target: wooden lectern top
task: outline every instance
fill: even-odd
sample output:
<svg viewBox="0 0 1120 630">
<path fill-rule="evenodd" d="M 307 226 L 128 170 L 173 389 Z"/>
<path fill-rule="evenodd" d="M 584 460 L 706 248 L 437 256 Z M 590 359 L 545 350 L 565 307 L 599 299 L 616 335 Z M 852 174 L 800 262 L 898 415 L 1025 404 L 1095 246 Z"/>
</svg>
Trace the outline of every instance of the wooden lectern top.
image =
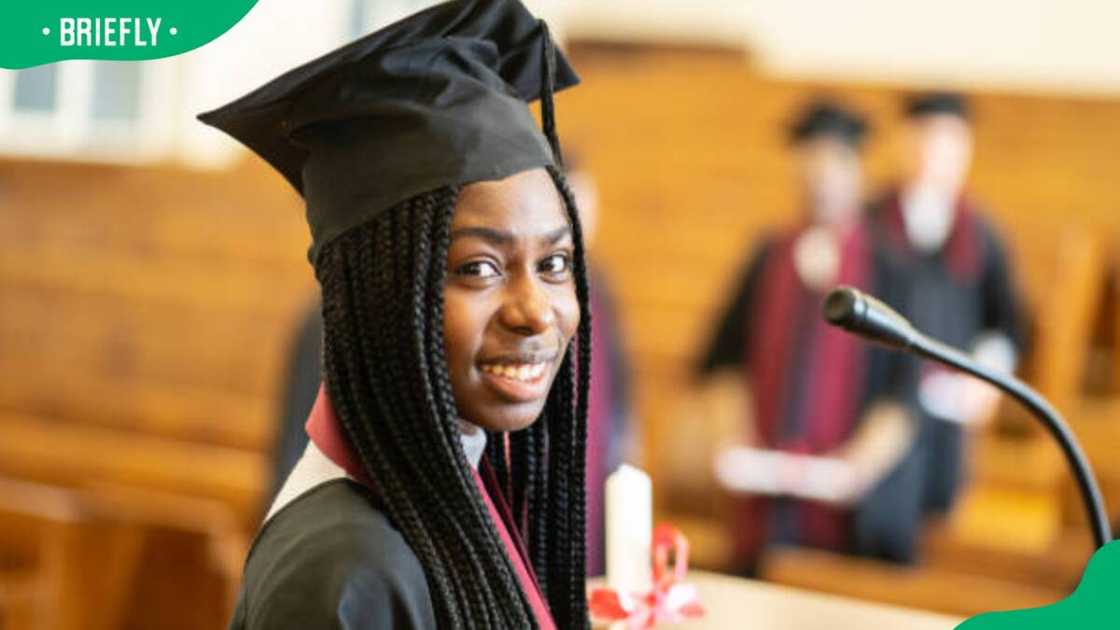
<svg viewBox="0 0 1120 630">
<path fill-rule="evenodd" d="M 700 571 L 690 571 L 685 582 L 696 585 L 707 614 L 703 618 L 663 627 L 684 630 L 794 630 L 828 628 L 832 630 L 902 629 L 909 630 L 952 630 L 962 619 L 930 612 L 903 608 L 813 592 L 751 580 Z"/>
</svg>

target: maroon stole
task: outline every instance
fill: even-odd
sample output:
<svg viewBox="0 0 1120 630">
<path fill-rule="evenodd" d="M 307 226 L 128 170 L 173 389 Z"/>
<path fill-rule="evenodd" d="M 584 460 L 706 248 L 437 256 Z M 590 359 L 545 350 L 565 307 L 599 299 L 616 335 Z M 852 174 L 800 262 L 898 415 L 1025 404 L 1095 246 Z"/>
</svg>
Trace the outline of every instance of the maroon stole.
<svg viewBox="0 0 1120 630">
<path fill-rule="evenodd" d="M 819 314 L 823 293 L 805 287 L 795 268 L 793 250 L 804 229 L 797 229 L 779 237 L 768 250 L 747 323 L 746 373 L 751 380 L 755 423 L 761 447 L 814 455 L 827 454 L 846 442 L 859 418 L 865 386 L 867 356 L 862 341 L 827 324 Z M 820 548 L 842 550 L 848 545 L 848 512 L 821 503 L 802 501 L 792 505 L 797 541 Z M 771 537 L 773 499 L 753 496 L 738 502 L 737 556 L 741 562 L 751 562 Z M 867 290 L 872 277 L 870 237 L 862 223 L 847 233 L 840 244 L 840 264 L 835 284 L 844 284 Z M 790 422 L 798 429 L 788 436 Z"/>
<path fill-rule="evenodd" d="M 543 630 L 556 630 L 556 626 L 539 587 L 528 553 L 502 494 L 495 474 L 484 457 L 480 463 L 479 470 L 472 470 L 474 479 L 484 500 L 491 519 L 498 532 L 515 574 L 539 627 Z M 317 399 L 310 413 L 305 427 L 310 439 L 326 457 L 344 470 L 351 477 L 376 491 L 376 485 L 366 474 L 345 437 L 326 391 L 325 385 L 321 385 Z"/>
</svg>

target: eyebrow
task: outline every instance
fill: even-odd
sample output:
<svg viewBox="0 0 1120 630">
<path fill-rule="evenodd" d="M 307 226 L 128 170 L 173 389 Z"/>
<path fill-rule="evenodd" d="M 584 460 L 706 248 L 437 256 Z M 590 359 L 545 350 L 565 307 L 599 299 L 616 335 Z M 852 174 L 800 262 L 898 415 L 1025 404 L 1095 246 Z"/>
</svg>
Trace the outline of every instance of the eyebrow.
<svg viewBox="0 0 1120 630">
<path fill-rule="evenodd" d="M 452 241 L 460 237 L 475 236 L 498 246 L 510 245 L 515 238 L 511 232 L 480 226 L 478 227 L 466 227 L 455 230 L 449 235 Z M 566 236 L 571 235 L 571 228 L 568 224 L 539 236 L 539 240 L 549 245 L 553 245 Z"/>
</svg>

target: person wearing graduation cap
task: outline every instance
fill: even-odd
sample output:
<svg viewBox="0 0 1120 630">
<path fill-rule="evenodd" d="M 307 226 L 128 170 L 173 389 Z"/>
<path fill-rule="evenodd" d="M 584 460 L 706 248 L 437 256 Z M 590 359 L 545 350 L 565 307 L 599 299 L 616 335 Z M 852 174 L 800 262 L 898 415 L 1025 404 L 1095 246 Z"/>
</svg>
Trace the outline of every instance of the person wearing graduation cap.
<svg viewBox="0 0 1120 630">
<path fill-rule="evenodd" d="M 976 359 L 995 369 L 1013 371 L 1025 345 L 1022 305 L 1002 239 L 964 189 L 973 147 L 970 109 L 965 97 L 952 91 L 913 94 L 904 103 L 903 180 L 874 202 L 869 212 L 876 247 L 883 252 L 887 271 L 878 295 L 926 333 L 949 344 L 970 351 Z M 924 362 L 915 369 L 915 388 L 921 420 L 921 448 L 929 463 L 922 503 L 930 514 L 950 510 L 965 476 L 964 450 L 968 429 L 982 427 L 994 416 L 999 396 L 994 388 L 976 379 Z"/>
<path fill-rule="evenodd" d="M 199 118 L 235 137 L 275 167 L 303 195 L 312 238 L 309 257 L 322 288 L 324 382 L 306 425 L 311 442 L 274 502 L 250 549 L 231 628 L 251 630 L 278 628 L 579 628 L 587 626 L 584 566 L 584 457 L 590 351 L 588 296 L 580 224 L 560 166 L 551 93 L 579 81 L 546 30 L 517 0 L 467 0 L 438 4 L 287 73 L 242 98 Z M 539 97 L 542 103 L 543 134 L 526 105 Z"/>
<path fill-rule="evenodd" d="M 916 502 L 907 498 L 906 488 L 915 485 L 914 473 L 902 464 L 914 436 L 913 425 L 892 354 L 870 348 L 858 339 L 825 324 L 819 312 L 825 292 L 840 284 L 874 290 L 878 267 L 862 215 L 862 171 L 860 150 L 867 131 L 862 116 L 829 99 L 816 99 L 801 111 L 788 130 L 799 178 L 803 212 L 797 227 L 765 237 L 753 252 L 695 370 L 702 392 L 747 388 L 749 403 L 731 446 L 722 449 L 716 460 L 716 478 L 734 499 L 730 530 L 735 542 L 733 566 L 742 573 L 753 574 L 765 548 L 775 544 L 807 546 L 901 561 L 913 560 L 918 527 Z"/>
</svg>

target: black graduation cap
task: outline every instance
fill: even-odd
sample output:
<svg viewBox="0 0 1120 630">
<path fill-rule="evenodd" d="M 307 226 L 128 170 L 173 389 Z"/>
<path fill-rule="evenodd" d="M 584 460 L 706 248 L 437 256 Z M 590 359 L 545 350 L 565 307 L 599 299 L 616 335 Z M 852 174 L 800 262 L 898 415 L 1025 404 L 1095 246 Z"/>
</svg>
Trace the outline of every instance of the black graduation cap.
<svg viewBox="0 0 1120 630">
<path fill-rule="evenodd" d="M 861 145 L 869 126 L 862 116 L 828 99 L 820 98 L 808 104 L 794 120 L 789 129 L 789 143 L 796 145 L 823 136 L 832 136 L 856 148 Z"/>
<path fill-rule="evenodd" d="M 458 0 L 446 2 L 404 19 L 286 73 L 245 96 L 198 118 L 239 140 L 275 167 L 304 196 L 312 238 L 309 258 L 313 264 L 324 243 L 409 198 L 443 186 L 498 179 L 558 162 L 551 92 L 577 84 L 578 77 L 554 46 L 545 23 L 537 19 L 517 0 Z M 528 108 L 529 101 L 542 98 L 543 135 Z"/>
<path fill-rule="evenodd" d="M 961 93 L 945 91 L 938 91 L 912 95 L 906 100 L 904 110 L 907 118 L 917 118 L 937 114 L 946 114 L 958 116 L 966 121 L 970 119 L 970 109 L 966 99 Z"/>
</svg>

